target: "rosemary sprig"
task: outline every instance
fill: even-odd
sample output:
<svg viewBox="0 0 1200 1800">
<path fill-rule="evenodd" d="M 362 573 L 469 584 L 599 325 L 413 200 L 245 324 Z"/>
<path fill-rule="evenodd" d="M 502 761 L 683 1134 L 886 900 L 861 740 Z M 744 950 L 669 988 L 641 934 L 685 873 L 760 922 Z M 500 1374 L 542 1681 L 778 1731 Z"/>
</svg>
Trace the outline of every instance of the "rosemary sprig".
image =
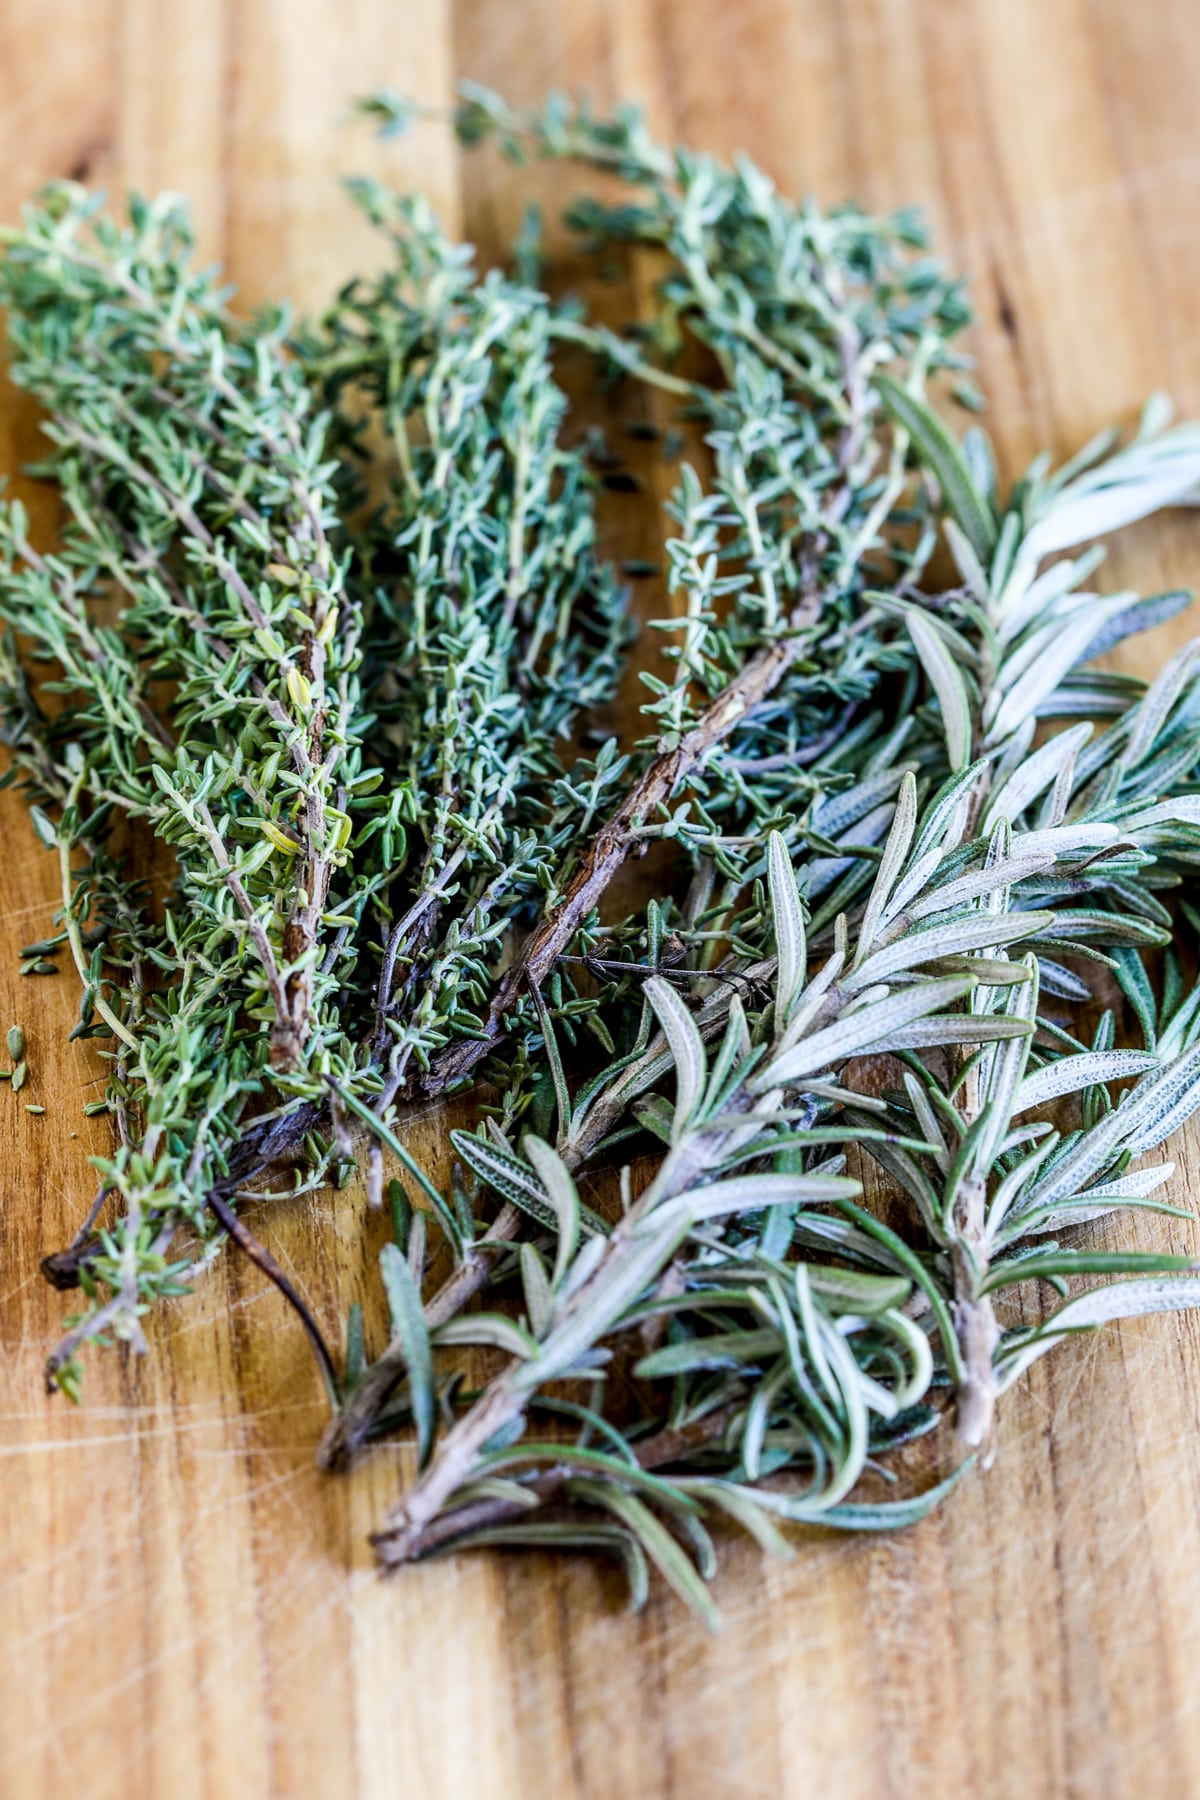
<svg viewBox="0 0 1200 1800">
<path fill-rule="evenodd" d="M 920 820 L 903 797 L 863 923 L 882 913 L 897 870 L 915 917 L 880 940 L 839 918 L 832 955 L 808 978 L 803 910 L 781 837 L 771 839 L 772 906 L 777 956 L 771 999 L 750 1023 L 735 993 L 720 1048 L 708 1059 L 695 1019 L 666 982 L 647 983 L 675 1073 L 676 1101 L 663 1123 L 669 1146 L 657 1174 L 612 1230 L 578 1242 L 578 1195 L 564 1160 L 538 1138 L 526 1138 L 524 1163 L 490 1143 L 457 1139 L 459 1151 L 493 1185 L 539 1198 L 528 1210 L 558 1219 L 556 1266 L 524 1268 L 525 1321 L 519 1326 L 484 1313 L 432 1333 L 430 1343 L 492 1343 L 513 1359 L 449 1433 L 375 1539 L 382 1561 L 403 1562 L 504 1520 L 515 1543 L 531 1506 L 572 1501 L 613 1511 L 652 1560 L 658 1541 L 643 1512 L 652 1503 L 676 1523 L 701 1488 L 708 1507 L 778 1510 L 795 1519 L 836 1513 L 865 1468 L 871 1412 L 893 1422 L 925 1397 L 934 1372 L 936 1346 L 959 1393 L 961 1435 L 977 1445 L 995 1388 L 1068 1329 L 1133 1309 L 1197 1304 L 1191 1259 L 1069 1249 L 1022 1256 L 1021 1239 L 1142 1200 L 1161 1174 L 1119 1179 L 1130 1155 L 1154 1146 L 1200 1104 L 1200 1052 L 1189 1047 L 1169 1063 L 1128 1053 L 1080 1052 L 1025 1075 L 1036 1031 L 1037 953 L 1010 962 L 1008 948 L 1044 937 L 1056 913 L 1013 903 L 1033 874 L 1071 881 L 1089 852 L 1067 825 L 1042 831 L 1037 867 L 980 839 L 961 853 L 961 782 L 951 782 Z M 664 1386 L 690 1378 L 700 1408 L 720 1406 L 719 1431 L 704 1445 L 702 1479 L 680 1447 L 646 1499 L 634 1439 L 605 1420 L 618 1455 L 560 1443 L 514 1438 L 514 1426 L 550 1383 L 598 1379 L 611 1345 L 655 1317 L 670 1317 L 675 1342 L 640 1358 L 633 1373 Z M 1040 1332 L 1003 1335 L 990 1314 L 991 1295 L 1019 1281 L 1115 1271 L 1142 1278 L 1069 1305 Z M 828 1149 L 849 1137 L 863 1143 L 908 1190 L 932 1248 L 917 1254 L 856 1204 L 859 1189 Z M 1123 1104 L 1060 1146 L 1050 1128 L 1015 1123 L 1041 1100 L 1142 1072 Z M 843 1080 L 856 1058 L 900 1053 L 920 1072 L 901 1101 L 863 1107 Z M 964 1123 L 933 1069 L 947 1050 L 977 1057 L 980 1106 Z M 860 1364 L 813 1299 L 813 1288 L 848 1300 L 863 1338 Z M 986 1234 L 969 1240 L 960 1221 L 959 1190 L 974 1178 L 986 1197 Z M 792 1466 L 813 1479 L 802 1500 L 786 1500 L 753 1484 Z M 808 1241 L 849 1258 L 851 1268 L 792 1261 L 788 1247 Z M 879 1332 L 894 1332 L 905 1353 L 879 1376 Z M 871 1309 L 855 1262 L 889 1274 Z M 981 1370 L 980 1302 L 993 1326 Z M 970 1255 L 975 1286 L 962 1294 L 961 1260 Z M 847 1215 L 843 1226 L 812 1208 L 824 1203 Z M 940 972 L 962 960 L 980 976 Z M 947 881 L 942 865 L 953 855 L 959 873 Z M 994 1267 L 979 1251 L 1003 1246 Z M 959 1121 L 956 1145 L 942 1120 Z"/>
</svg>

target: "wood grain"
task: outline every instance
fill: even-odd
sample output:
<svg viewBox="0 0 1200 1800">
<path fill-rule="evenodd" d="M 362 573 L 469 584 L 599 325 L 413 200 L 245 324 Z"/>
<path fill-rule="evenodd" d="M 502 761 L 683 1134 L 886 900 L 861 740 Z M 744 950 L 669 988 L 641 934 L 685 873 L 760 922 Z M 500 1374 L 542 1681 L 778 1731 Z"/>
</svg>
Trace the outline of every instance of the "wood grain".
<svg viewBox="0 0 1200 1800">
<path fill-rule="evenodd" d="M 53 872 L 8 794 L 0 796 L 0 1023 L 24 1022 L 40 1118 L 0 1095 L 0 1794 L 142 1796 L 590 1797 L 1173 1796 L 1200 1793 L 1200 1329 L 1185 1317 L 1127 1325 L 1047 1359 L 1004 1409 L 997 1465 L 911 1535 L 870 1544 L 813 1537 L 784 1569 L 732 1548 L 717 1585 L 727 1627 L 711 1642 L 667 1599 L 629 1620 L 607 1575 L 583 1563 L 478 1556 L 377 1580 L 363 1538 L 395 1489 L 401 1452 L 386 1451 L 345 1483 L 318 1476 L 310 1458 L 324 1409 L 307 1351 L 273 1291 L 233 1259 L 155 1325 L 150 1358 L 93 1360 L 81 1412 L 42 1396 L 39 1360 L 61 1306 L 36 1275 L 37 1256 L 66 1238 L 88 1189 L 87 1152 L 103 1140 L 79 1114 L 79 1086 L 97 1076 L 81 1048 L 63 1048 L 76 1006 L 68 981 L 18 979 L 16 948 L 49 926 Z M 488 160 L 464 166 L 436 126 L 385 152 L 340 127 L 344 99 L 380 80 L 438 99 L 464 74 L 533 100 L 555 85 L 644 102 L 657 129 L 724 152 L 746 148 L 788 189 L 929 207 L 943 254 L 970 273 L 980 320 L 974 342 L 1005 466 L 1046 444 L 1064 452 L 1159 385 L 1200 411 L 1200 18 L 1190 0 L 594 0 L 7 0 L 0 10 L 0 216 L 49 175 L 190 191 L 205 251 L 226 258 L 249 300 L 284 291 L 311 305 L 373 251 L 337 196 L 336 172 L 369 165 L 421 186 L 487 248 L 503 239 L 524 203 L 511 172 Z M 356 1296 L 379 1318 L 370 1276 L 379 1237 L 353 1191 L 281 1210 L 261 1226 L 331 1329 Z M 1195 579 L 1200 547 L 1195 521 L 1176 518 L 1133 533 L 1108 574 L 1150 589 Z M 33 453 L 35 422 L 7 391 L 0 398 L 0 465 Z M 1195 1194 L 1199 1139 L 1183 1144 L 1173 1199 Z M 437 1167 L 439 1119 L 414 1121 L 413 1147 Z M 1139 1230 L 1147 1245 L 1195 1245 L 1174 1220 Z M 1186 626 L 1140 652 L 1152 667 Z M 552 204 L 565 190 L 544 172 L 536 182 Z M 636 308 L 638 272 L 613 305 Z"/>
</svg>

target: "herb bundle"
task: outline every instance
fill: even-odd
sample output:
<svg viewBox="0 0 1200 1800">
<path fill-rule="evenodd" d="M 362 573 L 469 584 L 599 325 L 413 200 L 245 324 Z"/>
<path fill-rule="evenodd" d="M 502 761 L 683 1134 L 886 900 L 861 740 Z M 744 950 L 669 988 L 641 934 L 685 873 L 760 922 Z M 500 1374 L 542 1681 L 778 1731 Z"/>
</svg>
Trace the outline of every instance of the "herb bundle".
<svg viewBox="0 0 1200 1800">
<path fill-rule="evenodd" d="M 733 1522 L 779 1552 L 784 1521 L 879 1529 L 920 1517 L 958 1477 L 896 1500 L 858 1490 L 888 1451 L 933 1428 L 951 1403 L 964 1451 L 989 1451 L 997 1398 L 1038 1355 L 1106 1319 L 1197 1304 L 1192 1258 L 1098 1245 L 1090 1221 L 1152 1208 L 1173 1164 L 1140 1162 L 1200 1106 L 1200 1015 L 1188 884 L 1200 869 L 1200 649 L 1182 650 L 1150 685 L 1094 667 L 1120 641 L 1181 611 L 1189 596 L 1096 592 L 1097 539 L 1197 490 L 1200 434 L 1151 405 L 1130 442 L 1106 435 L 1058 470 L 1042 459 L 1003 497 L 981 432 L 955 438 L 925 397 L 928 383 L 961 369 L 962 293 L 924 254 L 916 221 L 792 205 L 754 167 L 659 148 L 632 112 L 608 121 L 558 102 L 532 117 L 471 89 L 455 117 L 460 136 L 619 177 L 622 197 L 573 209 L 582 248 L 603 261 L 638 246 L 659 271 L 651 316 L 622 334 L 542 290 L 531 240 L 511 273 L 479 273 L 418 202 L 362 182 L 351 191 L 391 244 L 391 264 L 301 330 L 279 309 L 246 323 L 194 262 L 178 206 L 136 203 L 120 229 L 76 186 L 54 188 L 7 234 L 0 276 L 17 380 L 43 403 L 66 523 L 53 552 L 34 549 L 18 503 L 0 511 L 4 737 L 63 882 L 59 931 L 38 953 L 71 955 L 83 989 L 78 1035 L 102 1040 L 115 1142 L 77 1237 L 46 1269 L 85 1298 L 48 1367 L 75 1394 L 85 1344 L 117 1337 L 140 1347 L 146 1309 L 189 1286 L 228 1237 L 256 1259 L 297 1305 L 325 1372 L 334 1411 L 318 1457 L 338 1470 L 392 1429 L 414 1433 L 419 1470 L 374 1539 L 387 1566 L 465 1543 L 564 1545 L 618 1556 L 640 1598 L 650 1565 L 711 1621 L 712 1523 Z M 687 451 L 669 507 L 666 675 L 644 670 L 646 735 L 623 748 L 598 729 L 631 637 L 623 587 L 601 552 L 594 440 L 573 427 L 558 364 L 579 361 L 672 407 Z M 368 1203 L 383 1204 L 387 1153 L 400 1160 L 381 1270 L 391 1330 L 373 1362 L 357 1310 L 338 1358 L 243 1215 L 255 1200 L 346 1179 L 365 1135 Z M 478 1129 L 454 1132 L 455 1181 L 443 1195 L 403 1147 L 404 1105 L 482 1080 Z M 654 899 L 614 917 L 613 878 L 653 843 Z M 586 1203 L 598 1171 L 616 1170 L 620 1209 Z M 411 109 L 381 94 L 365 110 L 392 131 Z M 1061 1303 L 1031 1326 L 1047 1284 Z"/>
</svg>

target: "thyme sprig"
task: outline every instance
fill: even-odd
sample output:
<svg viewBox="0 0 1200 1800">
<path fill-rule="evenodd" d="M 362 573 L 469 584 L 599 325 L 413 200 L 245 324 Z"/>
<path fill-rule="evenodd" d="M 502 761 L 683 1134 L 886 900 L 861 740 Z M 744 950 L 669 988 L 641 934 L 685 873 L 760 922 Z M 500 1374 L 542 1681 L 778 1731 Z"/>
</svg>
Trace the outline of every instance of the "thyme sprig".
<svg viewBox="0 0 1200 1800">
<path fill-rule="evenodd" d="M 686 465 L 669 509 L 680 534 L 667 542 L 671 586 L 684 615 L 654 623 L 682 635 L 671 683 L 643 672 L 653 697 L 643 709 L 655 732 L 639 748 L 624 795 L 554 891 L 542 925 L 529 937 L 490 1006 L 482 1037 L 447 1049 L 428 1088 L 456 1083 L 494 1046 L 526 989 L 542 984 L 625 860 L 652 835 L 691 842 L 717 836 L 723 873 L 737 881 L 736 839 L 778 811 L 779 787 L 768 782 L 758 791 L 744 776 L 790 769 L 794 756 L 840 725 L 898 659 L 897 647 L 864 627 L 861 595 L 876 573 L 915 582 L 933 539 L 919 528 L 922 496 L 906 473 L 907 428 L 890 426 L 876 379 L 885 362 L 919 392 L 930 374 L 959 361 L 951 345 L 967 318 L 959 286 L 914 253 L 925 240 L 911 213 L 880 220 L 848 207 L 827 214 L 783 200 L 752 164 L 726 168 L 709 157 L 661 151 L 634 110 L 607 121 L 553 102 L 541 115 L 517 114 L 487 91 L 470 87 L 454 122 L 468 145 L 497 134 L 510 157 L 532 153 L 619 172 L 638 197 L 633 203 L 580 202 L 569 217 L 594 253 L 623 245 L 649 246 L 668 260 L 653 315 L 625 338 L 568 315 L 557 322 L 558 336 L 585 345 L 616 370 L 680 398 L 700 425 L 712 467 L 708 480 Z M 674 367 L 691 345 L 712 362 L 716 378 L 684 379 Z M 368 109 L 395 127 L 409 116 L 405 103 L 380 95 Z"/>
<path fill-rule="evenodd" d="M 29 786 L 40 832 L 61 856 L 64 930 L 82 982 L 81 1034 L 117 1041 L 108 1094 L 123 1140 L 99 1173 L 124 1216 L 55 1265 L 98 1297 L 52 1361 L 53 1376 L 75 1385 L 79 1344 L 104 1330 L 138 1340 L 140 1312 L 158 1292 L 178 1292 L 222 1207 L 282 1160 L 295 1163 L 294 1188 L 321 1184 L 347 1163 L 346 1130 L 328 1102 L 329 1084 L 386 1112 L 407 1059 L 472 1029 L 509 921 L 544 887 L 547 867 L 613 777 L 611 752 L 571 778 L 568 732 L 577 713 L 611 694 L 625 630 L 619 589 L 595 557 L 592 497 L 578 452 L 552 450 L 563 403 L 538 342 L 546 301 L 498 280 L 477 284 L 452 247 L 428 232 L 425 253 L 460 271 L 445 312 L 412 338 L 404 377 L 431 436 L 405 489 L 426 498 L 352 539 L 343 511 L 353 507 L 337 422 L 314 407 L 315 382 L 286 343 L 283 315 L 235 323 L 211 277 L 193 270 L 186 224 L 176 204 L 134 205 L 126 231 L 106 223 L 81 189 L 56 188 L 11 238 L 2 277 L 18 379 L 44 402 L 67 519 L 60 549 L 39 553 L 16 501 L 0 517 L 0 611 L 13 634 L 3 651 L 11 743 Z M 171 896 L 157 909 L 125 881 L 121 847 L 133 830 L 163 845 L 176 871 Z M 533 462 L 514 522 L 499 536 L 487 517 Z M 179 1263 L 165 1260 L 181 1224 L 202 1242 Z M 514 556 L 557 579 L 514 587 Z M 401 606 L 416 544 L 423 602 Z M 443 493 L 425 479 L 427 457 L 454 472 Z M 390 567 L 380 545 L 385 529 L 399 545 Z"/>
</svg>

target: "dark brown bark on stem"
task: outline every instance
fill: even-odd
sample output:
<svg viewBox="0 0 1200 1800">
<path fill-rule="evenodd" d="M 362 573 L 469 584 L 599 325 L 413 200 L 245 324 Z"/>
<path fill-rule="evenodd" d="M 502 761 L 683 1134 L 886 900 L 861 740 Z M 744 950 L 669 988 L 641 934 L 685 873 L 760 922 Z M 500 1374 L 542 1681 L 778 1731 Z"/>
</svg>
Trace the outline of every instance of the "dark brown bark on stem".
<svg viewBox="0 0 1200 1800">
<path fill-rule="evenodd" d="M 385 1529 L 371 1536 L 381 1562 L 388 1566 L 418 1560 L 475 1532 L 529 1517 L 528 1507 L 505 1500 L 485 1500 L 445 1512 L 432 1519 L 418 1537 L 400 1538 Z M 647 1471 L 666 1467 L 720 1436 L 735 1408 L 730 1404 L 676 1430 L 666 1429 L 632 1447 L 639 1466 Z M 569 1446 L 564 1446 L 563 1463 L 544 1471 L 525 1486 L 543 1506 L 554 1503 L 572 1472 Z"/>
<path fill-rule="evenodd" d="M 676 746 L 659 754 L 619 807 L 594 838 L 558 909 L 543 919 L 527 941 L 492 1002 L 481 1038 L 453 1043 L 435 1058 L 421 1085 L 432 1096 L 458 1085 L 505 1036 L 508 1016 L 525 986 L 536 986 L 546 978 L 639 841 L 639 827 L 652 821 L 685 779 L 772 692 L 802 649 L 802 634 L 816 622 L 821 604 L 813 550 L 804 595 L 790 618 L 788 632 L 759 651 L 709 706 Z"/>
<path fill-rule="evenodd" d="M 333 1357 L 313 1316 L 286 1274 L 271 1255 L 222 1197 L 214 1191 L 208 1195 L 207 1204 L 224 1230 L 237 1246 L 267 1277 L 278 1288 L 300 1319 L 332 1394 L 336 1394 L 339 1387 L 339 1376 Z"/>
</svg>

